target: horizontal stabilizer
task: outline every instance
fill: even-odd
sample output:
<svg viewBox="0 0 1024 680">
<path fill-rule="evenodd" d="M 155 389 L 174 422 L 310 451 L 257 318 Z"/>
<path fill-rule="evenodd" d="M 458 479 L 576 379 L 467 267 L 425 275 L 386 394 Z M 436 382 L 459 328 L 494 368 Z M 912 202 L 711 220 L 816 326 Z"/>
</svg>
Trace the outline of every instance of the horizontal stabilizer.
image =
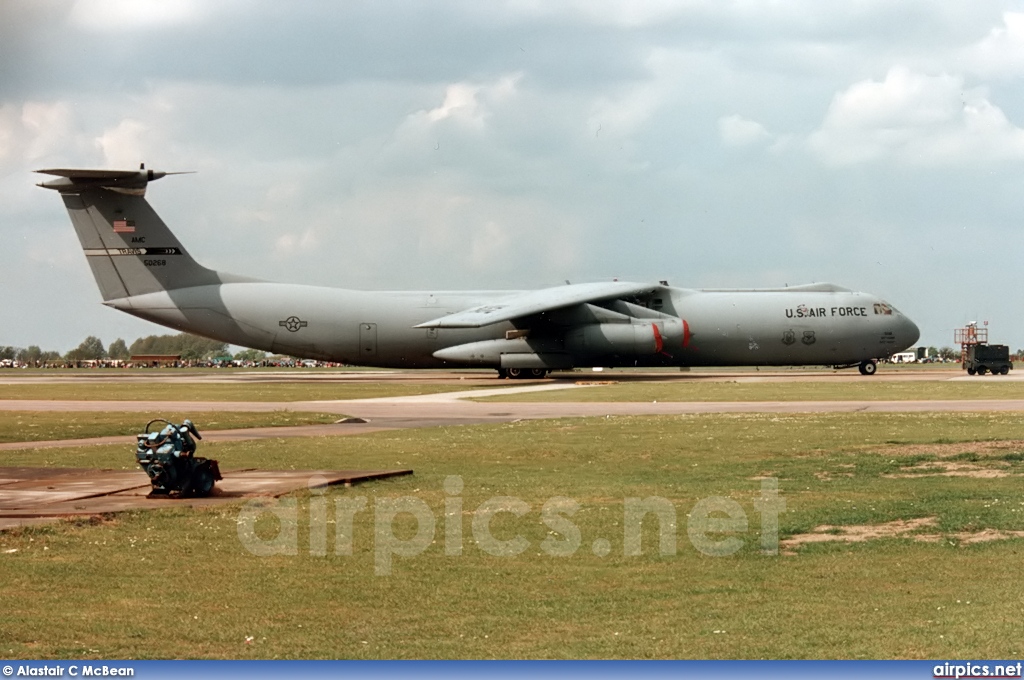
<svg viewBox="0 0 1024 680">
<path fill-rule="evenodd" d="M 99 188 L 134 195 L 144 195 L 147 183 L 172 174 L 187 174 L 193 171 L 177 172 L 170 172 L 147 170 L 143 167 L 138 170 L 115 170 L 71 169 L 61 168 L 37 170 L 37 173 L 55 176 L 59 179 L 39 183 L 38 186 L 63 192 L 76 192 L 90 188 Z"/>
<path fill-rule="evenodd" d="M 69 169 L 42 169 L 34 172 L 73 179 L 89 179 L 93 180 L 104 179 L 123 179 L 137 176 L 146 171 L 139 171 L 133 170 L 129 171 L 107 170 Z"/>
</svg>

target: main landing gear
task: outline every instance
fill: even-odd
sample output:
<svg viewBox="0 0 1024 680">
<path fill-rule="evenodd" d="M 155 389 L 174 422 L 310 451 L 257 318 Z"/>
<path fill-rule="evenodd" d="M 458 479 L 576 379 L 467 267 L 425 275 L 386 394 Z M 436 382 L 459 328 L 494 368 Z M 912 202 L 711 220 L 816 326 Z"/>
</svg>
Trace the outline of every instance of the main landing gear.
<svg viewBox="0 0 1024 680">
<path fill-rule="evenodd" d="M 548 370 L 539 368 L 528 369 L 516 368 L 498 368 L 498 375 L 500 379 L 543 379 L 547 374 Z"/>
<path fill-rule="evenodd" d="M 870 376 L 875 374 L 877 370 L 877 362 L 874 360 L 869 360 L 860 363 L 858 367 L 859 371 L 862 375 Z"/>
</svg>

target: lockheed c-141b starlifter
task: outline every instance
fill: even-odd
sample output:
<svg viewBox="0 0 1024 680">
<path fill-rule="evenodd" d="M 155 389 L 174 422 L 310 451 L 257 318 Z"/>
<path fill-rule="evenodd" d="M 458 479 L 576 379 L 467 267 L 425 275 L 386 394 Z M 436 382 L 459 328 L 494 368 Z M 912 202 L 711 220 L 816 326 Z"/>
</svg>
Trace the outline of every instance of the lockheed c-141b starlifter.
<svg viewBox="0 0 1024 680">
<path fill-rule="evenodd" d="M 196 262 L 146 200 L 147 184 L 168 174 L 144 169 L 133 171 L 51 169 L 38 171 L 58 178 L 39 184 L 61 194 L 106 305 L 158 324 L 237 345 L 298 357 L 377 367 L 416 368 L 491 367 L 504 377 L 544 377 L 549 371 L 579 367 L 752 366 L 819 365 L 858 367 L 863 374 L 874 374 L 877 360 L 912 346 L 920 336 L 917 326 L 893 306 L 875 296 L 825 283 L 755 290 L 699 290 L 678 288 L 662 283 L 605 282 L 576 284 L 524 291 L 364 291 L 272 282 L 211 270 Z"/>
</svg>

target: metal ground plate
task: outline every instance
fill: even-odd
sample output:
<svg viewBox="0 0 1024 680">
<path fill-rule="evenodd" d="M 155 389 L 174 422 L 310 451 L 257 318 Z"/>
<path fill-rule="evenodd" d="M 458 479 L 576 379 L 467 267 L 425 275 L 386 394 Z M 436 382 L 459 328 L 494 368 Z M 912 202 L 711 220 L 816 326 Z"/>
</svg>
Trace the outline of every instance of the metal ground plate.
<svg viewBox="0 0 1024 680">
<path fill-rule="evenodd" d="M 210 496 L 201 498 L 151 497 L 149 480 L 143 471 L 104 470 L 71 468 L 54 468 L 0 467 L 0 530 L 68 517 L 96 515 L 132 510 L 180 507 L 208 507 L 250 497 L 277 497 L 300 489 L 323 485 L 352 484 L 413 473 L 411 469 L 363 471 L 345 470 L 296 470 L 282 471 L 249 469 L 226 471 Z"/>
</svg>

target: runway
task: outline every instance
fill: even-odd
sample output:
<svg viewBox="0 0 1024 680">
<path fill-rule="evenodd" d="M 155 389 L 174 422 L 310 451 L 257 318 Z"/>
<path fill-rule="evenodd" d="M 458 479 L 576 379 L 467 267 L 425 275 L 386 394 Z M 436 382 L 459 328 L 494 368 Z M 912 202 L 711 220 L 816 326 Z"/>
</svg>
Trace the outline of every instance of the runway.
<svg viewBox="0 0 1024 680">
<path fill-rule="evenodd" d="M 493 370 L 347 370 L 291 369 L 268 370 L 224 369 L 86 369 L 22 372 L 16 369 L 0 370 L 0 385 L 31 384 L 117 383 L 140 384 L 162 383 L 245 384 L 276 383 L 300 381 L 317 384 L 350 383 L 457 384 L 467 386 L 514 385 L 584 381 L 649 382 L 858 382 L 866 379 L 878 382 L 959 381 L 997 380 L 1002 381 L 1024 381 L 1024 372 L 1013 371 L 1008 376 L 969 376 L 956 365 L 946 364 L 934 369 L 883 367 L 876 375 L 866 378 L 853 369 L 801 368 L 697 368 L 687 371 L 664 369 L 620 369 L 554 372 L 545 380 L 502 381 L 497 379 Z"/>
<path fill-rule="evenodd" d="M 409 372 L 348 372 L 324 374 L 285 372 L 289 381 L 381 381 L 428 381 L 434 384 L 453 384 L 477 388 L 437 394 L 328 401 L 188 401 L 0 400 L 0 411 L 163 413 L 246 412 L 296 411 L 358 417 L 368 422 L 206 431 L 203 437 L 210 442 L 310 436 L 343 436 L 410 428 L 469 425 L 539 419 L 594 417 L 740 413 L 858 413 L 1009 412 L 1024 411 L 1024 399 L 972 400 L 889 400 L 618 402 L 479 402 L 472 399 L 529 392 L 587 389 L 609 381 L 599 380 L 500 381 L 477 373 Z M 750 382 L 787 382 L 865 380 L 879 381 L 960 380 L 968 377 L 956 371 L 919 371 L 883 373 L 868 378 L 833 371 L 717 372 L 687 374 L 651 372 L 582 375 L 613 378 L 615 382 L 644 381 L 673 382 L 683 380 Z M 0 450 L 133 443 L 130 436 L 65 440 L 3 443 Z M 152 374 L 144 377 L 149 382 L 196 382 L 222 380 L 220 374 L 183 375 Z M 224 378 L 255 383 L 282 381 L 281 373 L 249 373 Z M 138 380 L 139 375 L 103 374 L 91 373 L 87 379 L 118 382 Z M 7 383 L 35 383 L 40 376 L 3 376 Z M 59 383 L 78 377 L 53 376 Z M 986 378 L 1001 382 L 1012 375 Z"/>
</svg>

